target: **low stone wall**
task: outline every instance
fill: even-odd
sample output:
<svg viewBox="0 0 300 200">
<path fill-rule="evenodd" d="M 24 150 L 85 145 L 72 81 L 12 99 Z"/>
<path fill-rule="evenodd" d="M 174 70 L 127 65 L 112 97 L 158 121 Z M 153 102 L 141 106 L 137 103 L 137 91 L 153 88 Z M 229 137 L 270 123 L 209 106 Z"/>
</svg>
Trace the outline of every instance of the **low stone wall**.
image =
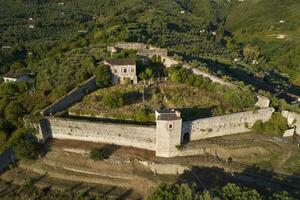
<svg viewBox="0 0 300 200">
<path fill-rule="evenodd" d="M 97 142 L 127 146 L 145 149 L 155 151 L 156 145 L 156 140 L 155 136 L 156 132 L 155 126 L 147 126 L 127 124 L 109 123 L 99 122 L 95 122 L 83 120 L 66 119 L 64 118 L 48 117 L 40 122 L 41 129 L 41 134 L 46 138 L 65 139 L 85 141 L 93 142 Z"/>
<path fill-rule="evenodd" d="M 202 76 L 208 78 L 213 82 L 218 83 L 222 85 L 226 85 L 232 87 L 234 87 L 234 85 L 230 83 L 225 81 L 222 79 L 207 72 L 199 70 L 200 69 L 194 68 L 190 65 L 188 64 L 184 64 L 183 67 L 191 70 L 193 74 Z"/>
<path fill-rule="evenodd" d="M 96 89 L 95 77 L 94 76 L 89 79 L 81 84 L 80 86 L 75 88 L 72 90 L 66 95 L 60 98 L 52 104 L 41 111 L 41 114 L 45 115 L 49 115 L 54 114 L 67 108 L 74 103 L 78 101 L 84 97 L 86 95 L 87 91 L 91 91 Z"/>
<path fill-rule="evenodd" d="M 258 110 L 254 111 L 250 111 L 232 114 L 201 119 L 193 121 L 183 123 L 183 135 L 188 132 L 190 135 L 190 139 L 191 141 L 208 138 L 235 134 L 240 133 L 249 132 L 251 127 L 253 126 L 256 121 L 260 120 L 264 122 L 268 121 L 271 117 L 274 111 L 274 108 L 265 108 Z"/>
<path fill-rule="evenodd" d="M 131 42 L 120 42 L 116 44 L 115 43 L 115 47 L 121 49 L 129 49 L 134 50 L 147 49 L 147 45 L 143 43 Z"/>
</svg>

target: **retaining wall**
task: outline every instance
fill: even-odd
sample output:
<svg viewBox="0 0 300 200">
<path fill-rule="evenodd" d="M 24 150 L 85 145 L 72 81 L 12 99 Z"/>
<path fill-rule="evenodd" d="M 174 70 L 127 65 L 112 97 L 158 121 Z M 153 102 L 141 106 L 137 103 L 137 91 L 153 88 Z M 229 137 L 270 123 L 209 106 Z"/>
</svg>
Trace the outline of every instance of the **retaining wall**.
<svg viewBox="0 0 300 200">
<path fill-rule="evenodd" d="M 85 141 L 93 142 L 97 142 L 127 146 L 145 149 L 155 151 L 156 146 L 156 142 L 155 137 L 156 131 L 155 126 L 147 126 L 127 124 L 109 123 L 99 122 L 95 122 L 83 120 L 66 119 L 64 118 L 49 117 L 41 121 L 40 126 L 41 126 L 40 130 L 42 130 L 43 137 L 59 139 L 65 139 Z"/>
<path fill-rule="evenodd" d="M 95 90 L 96 88 L 96 83 L 95 78 L 94 76 L 84 82 L 79 86 L 70 91 L 68 94 L 60 98 L 52 104 L 41 111 L 41 114 L 45 115 L 49 115 L 54 114 L 67 108 L 74 103 L 78 101 L 84 97 L 87 93 L 89 91 Z"/>
<path fill-rule="evenodd" d="M 256 121 L 260 120 L 264 122 L 268 121 L 271 117 L 274 111 L 274 108 L 266 108 L 254 111 L 250 111 L 232 114 L 201 119 L 193 121 L 183 123 L 183 133 L 190 133 L 190 139 L 191 141 L 208 138 L 235 134 L 240 133 L 249 132 Z"/>
</svg>

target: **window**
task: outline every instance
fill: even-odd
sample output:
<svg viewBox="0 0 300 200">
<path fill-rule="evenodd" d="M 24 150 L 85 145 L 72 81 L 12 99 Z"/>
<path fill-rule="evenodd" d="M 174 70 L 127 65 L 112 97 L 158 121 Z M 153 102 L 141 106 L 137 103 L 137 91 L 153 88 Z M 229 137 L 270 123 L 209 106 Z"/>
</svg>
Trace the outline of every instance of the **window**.
<svg viewBox="0 0 300 200">
<path fill-rule="evenodd" d="M 131 71 L 133 74 L 135 70 L 132 68 Z"/>
<path fill-rule="evenodd" d="M 114 73 L 117 73 L 117 70 L 115 68 Z"/>
<path fill-rule="evenodd" d="M 123 73 L 127 73 L 127 69 L 125 67 L 123 70 Z"/>
<path fill-rule="evenodd" d="M 173 127 L 173 125 L 171 124 L 169 124 L 169 129 L 172 129 Z"/>
</svg>

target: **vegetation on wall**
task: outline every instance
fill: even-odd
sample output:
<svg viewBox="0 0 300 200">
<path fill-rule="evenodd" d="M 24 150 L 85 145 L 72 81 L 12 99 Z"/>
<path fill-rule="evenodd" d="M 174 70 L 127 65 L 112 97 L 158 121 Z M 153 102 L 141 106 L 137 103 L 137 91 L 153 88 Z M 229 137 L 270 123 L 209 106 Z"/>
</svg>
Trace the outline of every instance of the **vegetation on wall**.
<svg viewBox="0 0 300 200">
<path fill-rule="evenodd" d="M 287 119 L 280 114 L 282 113 L 277 113 L 273 114 L 270 120 L 264 123 L 262 121 L 258 121 L 253 125 L 252 129 L 257 133 L 262 133 L 270 135 L 281 136 L 283 136 L 284 132 L 288 129 Z"/>
</svg>

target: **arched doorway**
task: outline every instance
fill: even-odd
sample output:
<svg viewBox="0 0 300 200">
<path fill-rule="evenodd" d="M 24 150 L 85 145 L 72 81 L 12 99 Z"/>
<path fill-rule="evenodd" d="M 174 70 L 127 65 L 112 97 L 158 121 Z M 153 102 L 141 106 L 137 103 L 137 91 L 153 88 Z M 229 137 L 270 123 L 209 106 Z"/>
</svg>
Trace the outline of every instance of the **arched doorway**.
<svg viewBox="0 0 300 200">
<path fill-rule="evenodd" d="M 191 133 L 187 132 L 185 134 L 184 132 L 183 139 L 183 143 L 185 144 L 189 142 L 190 142 L 190 134 Z"/>
</svg>

